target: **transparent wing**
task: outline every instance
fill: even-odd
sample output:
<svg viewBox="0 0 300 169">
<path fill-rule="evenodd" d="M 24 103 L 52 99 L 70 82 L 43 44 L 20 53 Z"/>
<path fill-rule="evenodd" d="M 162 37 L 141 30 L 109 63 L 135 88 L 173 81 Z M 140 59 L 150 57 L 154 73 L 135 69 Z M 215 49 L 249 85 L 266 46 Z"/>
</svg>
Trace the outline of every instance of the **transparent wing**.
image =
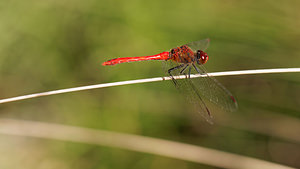
<svg viewBox="0 0 300 169">
<path fill-rule="evenodd" d="M 186 44 L 188 46 L 194 51 L 199 50 L 205 51 L 208 47 L 209 45 L 210 39 L 204 39 L 202 40 L 201 40 L 193 42 Z"/>
<path fill-rule="evenodd" d="M 172 75 L 175 76 L 183 74 L 187 75 L 187 79 L 174 80 L 175 86 L 180 92 L 184 94 L 194 107 L 199 114 L 203 117 L 210 123 L 212 123 L 212 115 L 217 112 L 211 112 L 212 108 L 214 105 L 226 111 L 235 111 L 237 108 L 237 104 L 232 94 L 221 84 L 212 76 L 203 77 L 190 79 L 188 76 L 189 73 L 194 74 L 199 74 L 198 71 L 202 74 L 207 75 L 205 68 L 201 65 L 195 65 L 195 67 L 191 64 L 186 64 L 187 68 L 182 72 L 185 66 L 179 69 L 172 71 Z M 181 64 L 174 62 L 169 62 L 169 66 L 174 67 Z"/>
<path fill-rule="evenodd" d="M 188 101 L 189 105 L 196 111 L 207 121 L 212 124 L 212 117 L 204 99 L 203 100 L 202 95 L 199 95 L 199 90 L 198 92 L 197 88 L 191 80 L 191 79 L 186 78 L 188 79 L 183 79 L 175 80 L 174 78 L 173 82 L 175 85 L 175 86 L 180 92 L 184 96 L 185 96 Z M 170 61 L 166 61 L 167 64 L 166 68 L 170 68 L 175 67 L 181 65 L 177 63 Z M 172 76 L 176 76 L 182 74 L 179 72 L 183 69 L 177 69 L 173 71 L 172 72 Z"/>
<path fill-rule="evenodd" d="M 199 74 L 197 70 L 195 69 L 199 69 L 200 73 L 205 75 L 208 77 L 203 77 L 190 79 L 191 82 L 195 85 L 198 92 L 205 98 L 212 103 L 223 109 L 227 111 L 233 111 L 237 110 L 238 106 L 236 100 L 229 90 L 228 90 L 219 82 L 212 76 L 208 76 L 206 70 L 203 65 L 195 65 L 196 68 L 191 68 L 193 69 L 192 74 Z"/>
</svg>

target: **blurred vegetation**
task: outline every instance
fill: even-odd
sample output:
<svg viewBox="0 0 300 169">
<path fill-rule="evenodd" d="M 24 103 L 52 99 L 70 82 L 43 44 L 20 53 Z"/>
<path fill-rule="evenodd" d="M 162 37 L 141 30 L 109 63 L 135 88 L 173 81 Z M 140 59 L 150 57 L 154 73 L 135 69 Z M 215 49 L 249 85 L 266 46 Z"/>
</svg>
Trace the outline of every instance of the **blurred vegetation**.
<svg viewBox="0 0 300 169">
<path fill-rule="evenodd" d="M 44 1 L 29 0 L 27 1 L 0 1 L 0 97 L 4 98 L 56 89 L 101 83 L 160 76 L 164 76 L 160 61 L 153 61 L 124 64 L 111 67 L 102 67 L 101 62 L 121 56 L 137 56 L 155 54 L 186 43 L 210 37 L 211 43 L 208 52 L 210 59 L 206 66 L 210 72 L 219 71 L 266 68 L 299 67 L 300 59 L 300 20 L 299 1 L 257 1 L 218 0 L 164 1 L 110 0 L 68 1 L 64 0 Z M 78 92 L 34 99 L 0 105 L 1 118 L 14 118 L 59 123 L 162 138 L 208 147 L 292 166 L 300 168 L 300 144 L 296 141 L 286 140 L 269 134 L 265 134 L 248 129 L 258 125 L 257 131 L 274 123 L 273 119 L 278 117 L 296 120 L 299 125 L 300 111 L 300 77 L 298 73 L 289 74 L 253 75 L 216 78 L 236 96 L 240 107 L 238 112 L 214 114 L 216 124 L 210 125 L 194 112 L 170 82 L 161 82 L 141 84 Z M 105 147 L 49 140 L 26 138 L 4 135 L 0 135 L 0 168 L 116 168 L 213 168 L 208 166 L 152 155 Z M 286 126 L 278 127 L 284 130 Z M 243 125 L 251 126 L 246 129 Z"/>
</svg>

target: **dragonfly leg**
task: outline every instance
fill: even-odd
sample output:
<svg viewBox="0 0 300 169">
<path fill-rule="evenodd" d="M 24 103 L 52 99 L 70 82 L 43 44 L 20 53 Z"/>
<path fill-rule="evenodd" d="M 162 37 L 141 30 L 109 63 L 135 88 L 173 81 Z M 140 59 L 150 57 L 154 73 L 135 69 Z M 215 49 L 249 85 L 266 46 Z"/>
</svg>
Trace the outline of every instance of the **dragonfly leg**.
<svg viewBox="0 0 300 169">
<path fill-rule="evenodd" d="M 177 83 L 174 78 L 172 74 L 170 73 L 173 71 L 181 68 L 185 66 L 185 64 L 180 64 L 182 65 L 179 65 L 175 67 L 171 68 L 168 70 L 168 74 L 170 75 L 175 86 L 177 86 Z"/>
<path fill-rule="evenodd" d="M 193 64 L 195 63 L 192 64 L 196 71 L 200 74 L 202 74 L 204 72 L 200 73 L 202 72 Z"/>
<path fill-rule="evenodd" d="M 189 65 L 187 63 L 184 68 L 180 71 L 180 74 L 184 74 L 183 73 Z"/>
<path fill-rule="evenodd" d="M 188 78 L 190 79 L 191 69 L 191 65 L 189 68 Z"/>
</svg>

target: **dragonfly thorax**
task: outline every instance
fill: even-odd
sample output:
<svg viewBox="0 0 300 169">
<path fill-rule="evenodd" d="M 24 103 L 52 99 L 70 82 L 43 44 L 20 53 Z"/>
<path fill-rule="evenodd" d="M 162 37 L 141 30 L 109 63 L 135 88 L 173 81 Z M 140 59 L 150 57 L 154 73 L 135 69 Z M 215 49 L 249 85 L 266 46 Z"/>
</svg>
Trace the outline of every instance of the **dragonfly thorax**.
<svg viewBox="0 0 300 169">
<path fill-rule="evenodd" d="M 202 50 L 198 50 L 195 52 L 189 47 L 185 45 L 182 46 L 174 48 L 170 51 L 170 55 L 169 58 L 170 59 L 176 62 L 181 63 L 193 63 L 204 64 L 207 62 L 208 58 L 208 57 L 207 53 L 203 52 Z"/>
</svg>

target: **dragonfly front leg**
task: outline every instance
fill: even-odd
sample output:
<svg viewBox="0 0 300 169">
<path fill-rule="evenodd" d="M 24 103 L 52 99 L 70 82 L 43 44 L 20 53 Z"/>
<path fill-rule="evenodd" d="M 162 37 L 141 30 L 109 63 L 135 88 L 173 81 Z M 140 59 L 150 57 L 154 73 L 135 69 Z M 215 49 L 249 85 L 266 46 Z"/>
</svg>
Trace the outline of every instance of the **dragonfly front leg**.
<svg viewBox="0 0 300 169">
<path fill-rule="evenodd" d="M 197 67 L 197 65 L 196 67 L 194 63 L 192 64 L 196 71 L 200 74 L 203 74 L 203 72 L 201 73 L 201 72 Z"/>
</svg>

